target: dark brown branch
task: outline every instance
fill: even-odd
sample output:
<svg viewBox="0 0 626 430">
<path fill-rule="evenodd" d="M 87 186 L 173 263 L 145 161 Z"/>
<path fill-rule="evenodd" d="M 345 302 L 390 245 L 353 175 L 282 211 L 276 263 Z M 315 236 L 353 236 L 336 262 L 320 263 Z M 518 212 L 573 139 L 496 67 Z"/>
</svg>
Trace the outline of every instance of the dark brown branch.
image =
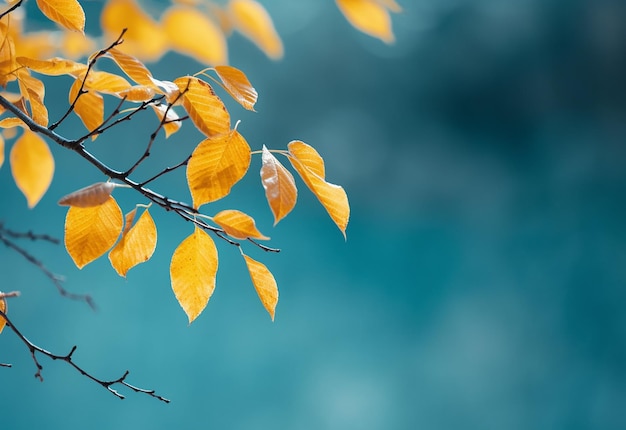
<svg viewBox="0 0 626 430">
<path fill-rule="evenodd" d="M 68 354 L 64 355 L 58 355 L 36 345 L 26 338 L 17 328 L 4 312 L 0 311 L 0 317 L 5 319 L 7 325 L 26 346 L 37 369 L 35 377 L 43 382 L 43 378 L 42 373 L 43 367 L 39 362 L 36 354 L 38 353 L 48 357 L 53 360 L 59 360 L 64 361 L 84 376 L 100 385 L 120 399 L 124 399 L 126 397 L 112 387 L 117 384 L 125 386 L 138 393 L 142 393 L 148 395 L 166 403 L 170 403 L 170 400 L 161 396 L 156 394 L 154 390 L 149 390 L 136 387 L 126 382 L 129 372 L 128 370 L 119 378 L 112 380 L 103 380 L 96 377 L 79 366 L 73 359 L 73 355 L 77 348 L 76 345 L 72 347 Z"/>
<path fill-rule="evenodd" d="M 20 0 L 17 2 L 5 11 L 1 13 L 0 14 L 0 19 L 4 18 L 4 17 L 22 5 L 23 1 L 24 0 Z"/>
<path fill-rule="evenodd" d="M 160 172 L 146 180 L 145 180 L 139 184 L 142 187 L 162 176 L 175 170 L 183 166 L 187 165 L 191 157 L 191 155 L 190 154 L 187 158 L 179 163 L 173 166 L 165 168 Z"/>
</svg>

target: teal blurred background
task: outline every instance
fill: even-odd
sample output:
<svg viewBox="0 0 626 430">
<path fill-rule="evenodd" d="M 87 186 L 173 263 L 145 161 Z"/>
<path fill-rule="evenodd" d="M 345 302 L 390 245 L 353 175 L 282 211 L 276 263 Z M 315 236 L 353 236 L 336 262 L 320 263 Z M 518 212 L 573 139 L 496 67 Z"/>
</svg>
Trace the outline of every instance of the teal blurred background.
<svg viewBox="0 0 626 430">
<path fill-rule="evenodd" d="M 393 17 L 397 43 L 389 47 L 350 28 L 331 1 L 264 1 L 285 43 L 286 57 L 275 64 L 239 35 L 229 39 L 231 65 L 244 69 L 261 95 L 255 114 L 228 104 L 252 147 L 284 148 L 291 139 L 300 139 L 316 147 L 326 160 L 328 180 L 345 186 L 353 208 L 346 241 L 302 183 L 296 210 L 275 228 L 256 173 L 261 161 L 253 158 L 252 172 L 225 201 L 205 209 L 209 213 L 234 206 L 254 215 L 260 228 L 282 252 L 272 256 L 250 248 L 249 254 L 269 265 L 278 281 L 281 294 L 275 323 L 271 323 L 256 295 L 236 249 L 221 244 L 217 288 L 204 313 L 190 327 L 170 288 L 168 266 L 173 249 L 192 229 L 172 215 L 152 209 L 160 235 L 154 259 L 119 279 L 105 258 L 77 271 L 62 247 L 37 242 L 23 245 L 55 272 L 67 275 L 66 289 L 93 294 L 99 310 L 60 298 L 46 277 L 16 254 L 3 247 L 1 290 L 21 289 L 23 296 L 10 302 L 10 317 L 33 342 L 61 354 L 78 344 L 75 360 L 98 376 L 114 379 L 129 368 L 129 382 L 173 399 L 170 405 L 119 388 L 128 398 L 122 402 L 65 365 L 42 358 L 44 384 L 33 378 L 35 368 L 26 349 L 9 330 L 0 337 L 0 361 L 15 365 L 0 371 L 1 428 L 98 429 L 120 428 L 301 429 L 626 429 L 626 312 L 626 203 L 626 2 L 615 0 L 404 0 L 404 13 Z M 54 147 L 57 169 L 51 189 L 34 210 L 27 210 L 6 163 L 0 171 L 2 216 L 6 226 L 18 230 L 32 229 L 61 237 L 65 210 L 55 205 L 59 196 L 104 178 L 72 154 Z M 123 168 L 141 153 L 154 120 L 147 116 L 145 124 L 137 122 L 90 143 L 88 147 L 110 165 Z M 159 141 L 144 176 L 181 159 L 199 140 L 188 128 L 167 141 Z M 202 68 L 190 60 L 170 54 L 153 71 L 159 78 L 170 79 Z M 167 194 L 188 200 L 180 173 L 153 185 Z M 141 201 L 133 193 L 118 190 L 115 195 L 125 212 Z M 45 96 L 66 107 L 66 80 Z M 74 121 L 60 130 L 71 137 L 83 132 L 81 125 Z M 102 4 L 88 2 L 88 12 L 94 14 Z"/>
</svg>

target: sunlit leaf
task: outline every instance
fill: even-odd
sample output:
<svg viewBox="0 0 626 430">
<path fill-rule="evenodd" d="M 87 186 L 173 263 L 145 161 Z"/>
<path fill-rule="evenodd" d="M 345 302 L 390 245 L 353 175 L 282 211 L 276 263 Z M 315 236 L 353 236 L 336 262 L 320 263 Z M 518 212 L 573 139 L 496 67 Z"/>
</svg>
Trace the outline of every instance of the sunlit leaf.
<svg viewBox="0 0 626 430">
<path fill-rule="evenodd" d="M 253 42 L 270 58 L 277 59 L 283 57 L 283 47 L 282 42 L 274 27 L 273 23 L 270 16 L 262 5 L 254 0 L 229 0 L 228 8 L 232 21 L 236 29 Z"/>
<path fill-rule="evenodd" d="M 387 43 L 391 43 L 395 40 L 392 30 L 391 19 L 387 8 L 377 0 L 336 0 L 337 5 L 348 21 L 356 28 L 361 31 L 374 37 L 378 38 Z"/>
<path fill-rule="evenodd" d="M 46 142 L 37 134 L 29 130 L 25 130 L 23 134 L 14 144 L 11 150 L 10 157 L 11 170 L 16 183 L 18 187 L 26 197 L 28 205 L 31 208 L 35 206 L 47 190 L 52 180 L 54 172 L 54 159 Z"/>
<path fill-rule="evenodd" d="M 104 117 L 104 101 L 102 96 L 94 91 L 92 91 L 81 94 L 75 104 L 74 109 L 75 113 L 80 117 L 86 128 L 90 131 L 94 130 L 102 124 Z M 70 88 L 69 97 L 69 103 L 72 104 L 78 95 L 81 85 L 81 79 L 76 79 Z"/>
<path fill-rule="evenodd" d="M 94 51 L 96 44 L 92 38 L 82 33 L 67 31 L 65 31 L 61 39 L 59 48 L 62 55 L 71 59 L 77 59 L 88 55 Z"/>
<path fill-rule="evenodd" d="M 82 208 L 98 206 L 108 201 L 109 197 L 117 185 L 117 184 L 110 182 L 99 182 L 73 192 L 61 198 L 58 202 L 59 205 L 64 206 L 82 207 Z"/>
<path fill-rule="evenodd" d="M 229 194 L 232 186 L 244 176 L 249 166 L 251 157 L 249 145 L 240 133 L 234 130 L 227 134 L 203 140 L 195 149 L 187 165 L 187 180 L 194 204 L 196 208 L 206 203 L 215 201 Z"/>
<path fill-rule="evenodd" d="M 7 83 L 14 80 L 15 76 L 12 72 L 15 70 L 17 65 L 15 61 L 16 53 L 13 37 L 9 34 L 7 25 L 0 21 L 0 86 L 6 87 Z"/>
<path fill-rule="evenodd" d="M 6 315 L 7 313 L 7 303 L 5 298 L 3 297 L 4 298 L 0 298 L 0 311 Z M 6 320 L 4 318 L 0 316 L 0 332 L 1 334 L 6 324 Z"/>
<path fill-rule="evenodd" d="M 215 279 L 218 267 L 218 257 L 217 250 L 213 241 L 208 234 L 196 226 L 193 233 L 180 243 L 173 255 L 170 266 L 171 285 L 177 300 L 187 315 L 190 323 L 194 321 L 206 306 L 215 288 Z"/>
<path fill-rule="evenodd" d="M 84 32 L 85 18 L 84 11 L 77 0 L 35 0 L 42 13 L 48 17 L 49 19 L 70 30 L 81 32 Z"/>
<path fill-rule="evenodd" d="M 107 252 L 113 245 L 122 231 L 123 218 L 121 210 L 113 197 L 109 197 L 105 203 L 97 206 L 84 208 L 78 207 L 70 207 L 66 215 L 65 228 L 65 247 L 77 267 L 81 269 Z"/>
<path fill-rule="evenodd" d="M 238 210 L 224 210 L 213 216 L 213 221 L 221 227 L 230 236 L 236 239 L 244 240 L 248 238 L 267 240 L 270 238 L 265 236 L 256 228 L 256 225 L 254 219 L 248 215 Z"/>
<path fill-rule="evenodd" d="M 128 224 L 131 224 L 134 217 L 134 211 L 127 215 L 125 230 L 120 240 L 109 254 L 109 260 L 116 271 L 120 276 L 125 277 L 129 270 L 133 267 L 150 259 L 153 254 L 156 247 L 157 237 L 157 232 L 155 224 L 147 208 L 139 218 L 135 225 L 128 229 Z"/>
<path fill-rule="evenodd" d="M 262 184 L 265 190 L 265 195 L 274 216 L 274 226 L 289 213 L 295 206 L 297 199 L 297 190 L 293 176 L 276 158 L 263 144 L 262 155 L 262 165 L 260 173 Z"/>
<path fill-rule="evenodd" d="M 174 81 L 180 91 L 184 93 L 182 97 L 182 103 L 190 118 L 199 131 L 210 137 L 230 132 L 230 116 L 221 100 L 215 93 L 209 84 L 195 77 L 181 77 Z"/>
<path fill-rule="evenodd" d="M 191 56 L 203 64 L 219 64 L 227 62 L 227 47 L 225 38 L 220 28 L 198 9 L 189 7 L 173 6 L 166 11 L 161 20 L 165 32 L 173 48 L 180 52 Z"/>
<path fill-rule="evenodd" d="M 165 131 L 166 138 L 179 130 L 181 126 L 181 122 L 177 121 L 179 117 L 172 107 L 168 110 L 166 105 L 158 104 L 160 105 L 151 104 L 151 106 L 157 115 L 157 116 L 161 122 L 166 114 L 165 121 L 163 127 Z"/>
<path fill-rule="evenodd" d="M 27 89 L 32 113 L 32 118 L 35 123 L 42 126 L 46 127 L 48 124 L 48 113 L 47 109 L 44 104 L 43 100 L 37 92 L 30 88 Z"/>
<path fill-rule="evenodd" d="M 253 87 L 244 73 L 238 69 L 231 66 L 216 66 L 214 69 L 222 82 L 227 92 L 239 103 L 245 108 L 249 110 L 253 110 L 258 97 L 257 91 Z"/>
<path fill-rule="evenodd" d="M 121 51 L 116 48 L 113 48 L 106 53 L 113 59 L 124 72 L 129 77 L 138 84 L 150 87 L 158 88 L 153 82 L 151 73 L 143 63 L 136 58 Z"/>
<path fill-rule="evenodd" d="M 278 295 L 279 295 L 276 281 L 272 274 L 265 265 L 251 258 L 244 254 L 242 254 L 244 258 L 254 286 L 261 301 L 273 321 L 275 314 L 275 310 L 278 300 Z"/>
<path fill-rule="evenodd" d="M 124 90 L 117 93 L 116 94 L 117 97 L 124 98 L 128 101 L 133 102 L 141 102 L 151 100 L 155 94 L 155 90 L 151 87 L 140 85 L 136 85 Z"/>
<path fill-rule="evenodd" d="M 19 64 L 26 67 L 35 72 L 51 76 L 57 76 L 66 74 L 76 76 L 86 71 L 87 67 L 86 65 L 62 58 L 58 57 L 45 60 L 39 60 L 26 57 L 17 57 L 16 60 Z"/>
<path fill-rule="evenodd" d="M 131 85 L 127 80 L 120 76 L 115 74 L 102 71 L 90 71 L 85 82 L 85 89 L 112 94 L 115 94 L 130 89 Z"/>
<path fill-rule="evenodd" d="M 325 181 L 323 160 L 315 150 L 310 146 L 300 141 L 291 141 L 288 146 L 290 155 L 289 159 L 291 163 L 308 187 L 318 199 L 345 237 L 346 235 L 345 231 L 349 220 L 350 210 L 348 199 L 346 193 L 342 187 Z"/>
<path fill-rule="evenodd" d="M 7 117 L 0 120 L 0 128 L 12 128 L 18 126 L 25 126 L 24 122 L 19 119 L 20 118 L 14 117 Z"/>
</svg>

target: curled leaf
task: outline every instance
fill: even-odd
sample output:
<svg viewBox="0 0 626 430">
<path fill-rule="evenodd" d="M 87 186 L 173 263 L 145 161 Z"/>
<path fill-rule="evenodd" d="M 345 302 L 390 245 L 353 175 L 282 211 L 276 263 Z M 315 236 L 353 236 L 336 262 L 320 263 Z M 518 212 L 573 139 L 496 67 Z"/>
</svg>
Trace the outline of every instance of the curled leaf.
<svg viewBox="0 0 626 430">
<path fill-rule="evenodd" d="M 260 233 L 256 227 L 254 219 L 248 215 L 238 210 L 225 210 L 220 212 L 213 217 L 213 221 L 223 228 L 228 235 L 234 238 L 243 240 L 249 238 L 268 240 L 269 238 Z"/>
<path fill-rule="evenodd" d="M 254 286 L 261 301 L 273 321 L 275 314 L 275 310 L 278 300 L 278 295 L 279 295 L 276 281 L 272 274 L 265 265 L 243 254 L 250 275 Z"/>
<path fill-rule="evenodd" d="M 84 208 L 98 206 L 106 202 L 117 184 L 110 182 L 99 182 L 73 192 L 63 197 L 59 200 L 58 204 L 62 206 L 71 206 Z"/>
<path fill-rule="evenodd" d="M 266 197 L 274 217 L 274 226 L 289 213 L 294 208 L 297 198 L 297 190 L 293 176 L 263 144 L 262 155 L 262 165 L 260 173 L 262 184 L 265 190 Z"/>
<path fill-rule="evenodd" d="M 231 66 L 216 66 L 214 69 L 216 73 L 222 82 L 227 92 L 239 103 L 246 109 L 254 111 L 254 104 L 256 103 L 258 96 L 257 92 L 243 72 L 238 69 Z"/>
<path fill-rule="evenodd" d="M 129 228 L 135 215 L 135 210 L 126 215 L 126 226 L 121 238 L 109 254 L 109 259 L 113 267 L 120 276 L 125 277 L 129 270 L 133 267 L 150 259 L 153 254 L 156 247 L 157 237 L 157 232 L 155 224 L 147 209 L 145 210 L 138 220 L 136 224 Z"/>
<path fill-rule="evenodd" d="M 35 133 L 29 130 L 25 130 L 23 134 L 14 144 L 11 150 L 10 157 L 11 170 L 16 183 L 18 187 L 26 197 L 28 204 L 30 208 L 34 207 L 43 196 L 47 190 L 52 180 L 54 172 L 54 160 L 49 148 L 45 141 Z"/>
</svg>

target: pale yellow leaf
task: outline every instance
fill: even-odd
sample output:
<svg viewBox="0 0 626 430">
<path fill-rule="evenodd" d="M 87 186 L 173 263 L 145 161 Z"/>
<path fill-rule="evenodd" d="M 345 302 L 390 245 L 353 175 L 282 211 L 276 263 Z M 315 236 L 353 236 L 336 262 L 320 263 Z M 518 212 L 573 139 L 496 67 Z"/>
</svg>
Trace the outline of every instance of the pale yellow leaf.
<svg viewBox="0 0 626 430">
<path fill-rule="evenodd" d="M 244 240 L 249 238 L 265 240 L 270 238 L 265 236 L 256 228 L 256 226 L 254 219 L 248 215 L 238 210 L 224 210 L 213 216 L 213 221 L 217 224 L 230 236 L 236 239 Z"/>
<path fill-rule="evenodd" d="M 262 155 L 262 165 L 260 173 L 262 184 L 265 190 L 265 195 L 274 216 L 274 226 L 289 213 L 295 206 L 297 199 L 297 190 L 293 176 L 276 158 L 263 144 Z"/>
<path fill-rule="evenodd" d="M 116 48 L 113 48 L 107 53 L 117 64 L 124 72 L 129 77 L 138 84 L 159 89 L 153 82 L 151 73 L 143 63 L 136 58 L 121 51 Z"/>
<path fill-rule="evenodd" d="M 215 24 L 202 12 L 196 8 L 180 6 L 173 6 L 166 11 L 161 20 L 165 32 L 174 50 L 191 56 L 203 64 L 221 64 L 227 62 L 227 47 L 224 35 L 219 27 Z"/>
<path fill-rule="evenodd" d="M 230 131 L 230 116 L 226 108 L 221 100 L 215 93 L 209 84 L 195 77 L 182 77 L 176 79 L 174 82 L 183 94 L 182 99 L 182 103 L 190 118 L 199 131 L 209 137 L 225 134 Z"/>
<path fill-rule="evenodd" d="M 75 207 L 70 207 L 66 215 L 64 240 L 66 249 L 77 267 L 81 269 L 107 252 L 114 244 L 122 230 L 123 218 L 121 210 L 114 198 L 110 196 L 104 204 L 87 208 Z"/>
<path fill-rule="evenodd" d="M 77 59 L 88 55 L 93 52 L 96 47 L 96 44 L 92 38 L 82 33 L 66 31 L 61 38 L 59 49 L 62 55 L 71 59 Z"/>
<path fill-rule="evenodd" d="M 174 252 L 170 266 L 171 285 L 177 300 L 187 315 L 190 323 L 194 321 L 206 306 L 215 288 L 215 279 L 218 268 L 218 257 L 217 250 L 213 241 L 208 234 L 196 226 L 194 232 L 184 240 L 180 244 Z"/>
<path fill-rule="evenodd" d="M 249 145 L 240 133 L 233 129 L 231 133 L 204 140 L 196 147 L 187 165 L 187 180 L 194 204 L 196 208 L 206 203 L 218 200 L 229 194 L 232 186 L 244 176 L 249 166 L 251 157 Z"/>
<path fill-rule="evenodd" d="M 46 142 L 37 134 L 29 130 L 24 130 L 23 134 L 14 144 L 11 150 L 10 157 L 11 170 L 16 183 L 18 187 L 26 197 L 28 204 L 30 208 L 34 207 L 43 196 L 47 190 L 52 180 L 54 172 L 54 159 Z"/>
<path fill-rule="evenodd" d="M 150 259 L 153 254 L 156 247 L 157 239 L 157 232 L 155 224 L 147 209 L 146 209 L 140 217 L 135 225 L 128 229 L 128 224 L 132 223 L 132 218 L 134 218 L 134 213 L 129 213 L 126 219 L 126 227 L 121 239 L 111 251 L 109 254 L 109 259 L 113 267 L 120 276 L 125 277 L 129 270 L 133 267 Z"/>
<path fill-rule="evenodd" d="M 178 131 L 181 127 L 181 122 L 177 120 L 180 118 L 171 106 L 168 110 L 166 105 L 160 104 L 159 105 L 151 104 L 151 106 L 155 112 L 160 121 L 164 121 L 163 120 L 166 115 L 163 127 L 165 131 L 166 139 L 172 134 Z"/>
<path fill-rule="evenodd" d="M 281 40 L 275 29 L 270 16 L 262 5 L 258 2 L 254 0 L 229 0 L 228 9 L 232 21 L 236 29 L 253 42 L 270 58 L 277 59 L 283 57 L 283 45 Z"/>
<path fill-rule="evenodd" d="M 386 43 L 392 43 L 394 40 L 389 12 L 386 7 L 376 0 L 336 0 L 337 5 L 348 21 L 357 29 L 369 35 L 380 39 Z"/>
<path fill-rule="evenodd" d="M 43 14 L 46 15 L 49 19 L 70 30 L 77 31 L 83 33 L 85 24 L 85 13 L 77 0 L 36 0 L 37 5 Z"/>
<path fill-rule="evenodd" d="M 86 65 L 62 58 L 58 57 L 45 60 L 39 60 L 26 57 L 17 57 L 16 60 L 19 64 L 35 72 L 51 76 L 57 76 L 67 74 L 75 77 L 86 71 L 87 67 Z"/>
<path fill-rule="evenodd" d="M 394 0 L 376 0 L 378 3 L 384 6 L 391 11 L 395 13 L 399 13 L 402 12 L 402 7 Z"/>
<path fill-rule="evenodd" d="M 261 301 L 273 321 L 275 314 L 275 310 L 278 300 L 279 295 L 276 281 L 272 274 L 265 265 L 251 258 L 244 254 L 243 255 L 254 286 Z"/>
<path fill-rule="evenodd" d="M 94 130 L 102 124 L 104 117 L 104 101 L 101 95 L 94 91 L 89 91 L 89 92 L 81 94 L 75 104 L 74 109 L 75 113 L 80 117 L 86 128 L 90 131 Z M 70 89 L 69 96 L 69 103 L 72 104 L 78 95 L 81 84 L 81 79 L 76 79 Z"/>
<path fill-rule="evenodd" d="M 231 66 L 216 66 L 214 69 L 222 82 L 227 92 L 239 103 L 245 108 L 254 111 L 254 104 L 256 103 L 258 96 L 257 92 L 250 82 L 245 74 L 240 70 Z"/>
<path fill-rule="evenodd" d="M 4 298 L 0 298 L 0 311 L 2 311 L 2 313 L 6 315 L 7 313 L 7 303 L 5 298 L 3 297 Z M 0 332 L 1 334 L 6 324 L 6 320 L 2 317 L 0 315 Z"/>
<path fill-rule="evenodd" d="M 323 160 L 321 167 L 319 163 L 322 159 L 312 147 L 300 141 L 291 141 L 288 146 L 290 155 L 289 159 L 292 165 L 301 177 L 307 186 L 318 199 L 345 237 L 346 235 L 345 231 L 349 220 L 350 210 L 347 195 L 342 187 L 337 185 L 326 182 L 324 177 L 318 174 L 323 171 Z"/>
<path fill-rule="evenodd" d="M 136 214 L 137 210 L 137 206 L 135 208 L 126 214 L 125 215 L 124 226 L 123 230 L 122 235 L 126 235 L 130 229 L 134 221 Z"/>
<path fill-rule="evenodd" d="M 98 206 L 108 201 L 109 196 L 111 195 L 117 184 L 110 182 L 99 182 L 73 192 L 61 198 L 58 202 L 59 205 L 64 206 L 82 207 L 82 208 Z"/>
</svg>

